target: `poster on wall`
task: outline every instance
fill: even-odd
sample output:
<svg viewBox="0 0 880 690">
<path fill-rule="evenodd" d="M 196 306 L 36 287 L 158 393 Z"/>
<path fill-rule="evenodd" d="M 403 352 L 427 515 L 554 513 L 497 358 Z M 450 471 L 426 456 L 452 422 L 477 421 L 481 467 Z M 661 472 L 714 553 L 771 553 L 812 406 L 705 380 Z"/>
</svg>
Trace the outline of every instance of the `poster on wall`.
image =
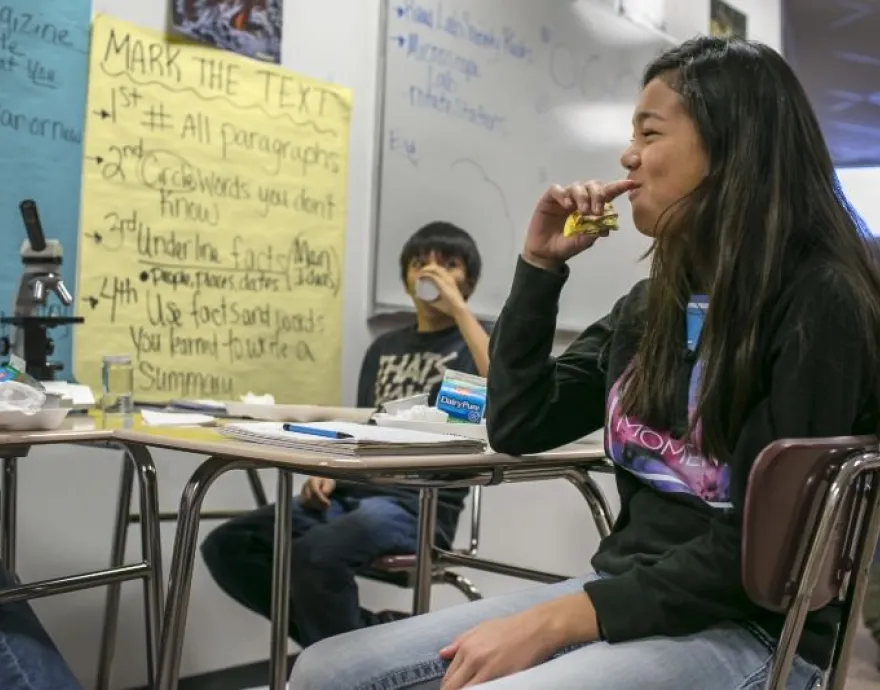
<svg viewBox="0 0 880 690">
<path fill-rule="evenodd" d="M 249 392 L 272 396 L 277 403 L 335 405 L 340 403 L 348 148 L 352 95 L 347 89 L 200 44 L 172 42 L 166 36 L 100 13 L 92 23 L 79 235 L 77 315 L 85 316 L 85 323 L 73 329 L 73 358 L 79 382 L 101 388 L 101 351 L 132 355 L 135 399 L 147 402 L 181 399 L 237 400 Z M 139 55 L 157 56 L 168 69 L 152 73 Z"/>
<path fill-rule="evenodd" d="M 747 15 L 722 0 L 711 0 L 710 21 L 710 34 L 714 36 L 732 38 L 747 38 Z"/>
<path fill-rule="evenodd" d="M 620 6 L 620 12 L 631 19 L 663 32 L 667 30 L 666 24 L 667 10 L 665 0 L 621 0 L 619 4 Z"/>
<path fill-rule="evenodd" d="M 283 0 L 171 0 L 171 19 L 173 32 L 191 39 L 245 56 L 278 64 L 281 56 L 282 20 Z"/>
</svg>

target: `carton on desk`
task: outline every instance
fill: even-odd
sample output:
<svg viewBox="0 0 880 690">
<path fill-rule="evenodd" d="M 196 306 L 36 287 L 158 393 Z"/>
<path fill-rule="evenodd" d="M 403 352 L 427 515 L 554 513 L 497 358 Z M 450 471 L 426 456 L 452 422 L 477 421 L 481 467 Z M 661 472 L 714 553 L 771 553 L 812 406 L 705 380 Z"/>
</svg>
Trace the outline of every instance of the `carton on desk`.
<svg viewBox="0 0 880 690">
<path fill-rule="evenodd" d="M 478 376 L 447 369 L 437 396 L 436 407 L 449 415 L 450 421 L 477 423 L 481 422 L 485 413 L 486 403 L 486 379 Z"/>
</svg>

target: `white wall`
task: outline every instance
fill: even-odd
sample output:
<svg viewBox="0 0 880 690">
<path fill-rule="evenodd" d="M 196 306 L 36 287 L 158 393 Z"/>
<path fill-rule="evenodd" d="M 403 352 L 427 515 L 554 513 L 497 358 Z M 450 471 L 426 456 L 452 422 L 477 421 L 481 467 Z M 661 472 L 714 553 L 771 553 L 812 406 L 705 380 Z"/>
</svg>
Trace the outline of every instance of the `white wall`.
<svg viewBox="0 0 880 690">
<path fill-rule="evenodd" d="M 860 215 L 874 235 L 880 236 L 880 200 L 877 195 L 880 190 L 880 168 L 846 168 L 836 170 L 843 190 L 849 201 Z"/>
<path fill-rule="evenodd" d="M 285 65 L 291 68 L 353 88 L 355 106 L 351 133 L 346 291 L 345 296 L 346 332 L 343 362 L 344 398 L 352 401 L 360 358 L 375 333 L 367 326 L 369 271 L 362 257 L 370 255 L 371 199 L 374 167 L 376 54 L 379 26 L 377 0 L 325 0 L 285 3 Z M 30 580 L 97 568 L 107 562 L 119 467 L 118 454 L 81 448 L 38 449 L 21 462 L 19 568 L 22 578 Z M 484 506 L 483 553 L 488 557 L 570 573 L 584 572 L 598 540 L 582 500 L 563 482 L 499 487 L 487 490 Z M 231 602 L 211 583 L 199 562 L 196 568 L 183 670 L 188 674 L 264 658 L 268 648 L 268 625 Z M 38 601 L 34 605 L 87 688 L 93 684 L 97 640 L 102 611 L 103 591 L 93 591 Z M 140 586 L 131 583 L 123 588 L 122 621 L 117 657 L 115 687 L 124 688 L 145 682 Z M 162 509 L 174 509 L 183 484 L 200 459 L 180 454 L 156 452 Z M 779 0 L 732 0 L 750 14 L 749 24 L 755 36 L 776 46 L 780 44 Z M 709 18 L 694 11 L 694 0 L 669 0 L 663 9 L 670 14 L 668 25 L 678 37 L 687 37 L 706 28 Z M 245 479 L 232 475 L 218 482 L 205 507 L 237 508 L 250 505 Z M 367 582 L 361 590 L 367 607 L 406 609 L 410 594 Z M 485 594 L 496 594 L 523 586 L 522 582 L 476 572 L 472 577 Z M 124 18 L 148 26 L 155 25 L 155 0 L 127 4 Z M 461 597 L 443 586 L 435 591 L 435 607 L 461 602 Z M 173 525 L 163 529 L 165 566 L 170 561 Z M 105 11 L 113 0 L 95 0 L 95 10 Z M 129 554 L 135 559 L 136 530 L 131 531 Z M 610 482 L 602 479 L 606 491 L 613 492 Z"/>
</svg>

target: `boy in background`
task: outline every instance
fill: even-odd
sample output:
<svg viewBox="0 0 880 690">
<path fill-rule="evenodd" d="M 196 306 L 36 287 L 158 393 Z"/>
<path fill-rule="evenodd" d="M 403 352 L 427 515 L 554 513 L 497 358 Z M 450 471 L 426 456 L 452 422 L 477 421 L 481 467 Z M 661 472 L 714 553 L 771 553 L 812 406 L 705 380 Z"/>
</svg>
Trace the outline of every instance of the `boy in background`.
<svg viewBox="0 0 880 690">
<path fill-rule="evenodd" d="M 373 486 L 309 477 L 293 506 L 292 555 L 289 636 L 303 648 L 329 636 L 403 617 L 407 614 L 389 611 L 375 613 L 360 607 L 355 575 L 381 556 L 416 553 L 417 541 L 418 490 L 401 487 Z M 404 245 L 400 258 L 401 279 L 415 306 L 415 323 L 379 336 L 364 356 L 358 387 L 357 406 L 377 408 L 389 400 L 435 391 L 447 368 L 487 376 L 489 335 L 466 305 L 479 280 L 482 262 L 476 244 L 467 231 L 447 222 L 433 222 L 419 229 Z M 209 535 L 202 546 L 202 555 L 215 581 L 229 596 L 253 611 L 267 617 L 270 613 L 274 520 L 274 505 L 226 522 Z M 443 548 L 450 548 L 468 489 L 440 490 L 435 541 Z M 416 297 L 416 281 L 425 277 L 435 285 L 440 297 L 429 302 Z"/>
</svg>

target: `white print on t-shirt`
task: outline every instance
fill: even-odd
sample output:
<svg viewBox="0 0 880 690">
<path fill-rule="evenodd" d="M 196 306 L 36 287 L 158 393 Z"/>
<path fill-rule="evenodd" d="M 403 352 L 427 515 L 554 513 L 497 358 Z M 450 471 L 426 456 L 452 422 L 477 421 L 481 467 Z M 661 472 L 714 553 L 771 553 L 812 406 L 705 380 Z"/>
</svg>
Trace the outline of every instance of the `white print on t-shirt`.
<svg viewBox="0 0 880 690">
<path fill-rule="evenodd" d="M 441 381 L 449 363 L 458 357 L 457 351 L 444 354 L 429 352 L 418 352 L 399 355 L 380 355 L 375 384 L 375 405 L 379 406 L 389 401 L 405 397 L 429 392 L 432 387 Z"/>
</svg>

